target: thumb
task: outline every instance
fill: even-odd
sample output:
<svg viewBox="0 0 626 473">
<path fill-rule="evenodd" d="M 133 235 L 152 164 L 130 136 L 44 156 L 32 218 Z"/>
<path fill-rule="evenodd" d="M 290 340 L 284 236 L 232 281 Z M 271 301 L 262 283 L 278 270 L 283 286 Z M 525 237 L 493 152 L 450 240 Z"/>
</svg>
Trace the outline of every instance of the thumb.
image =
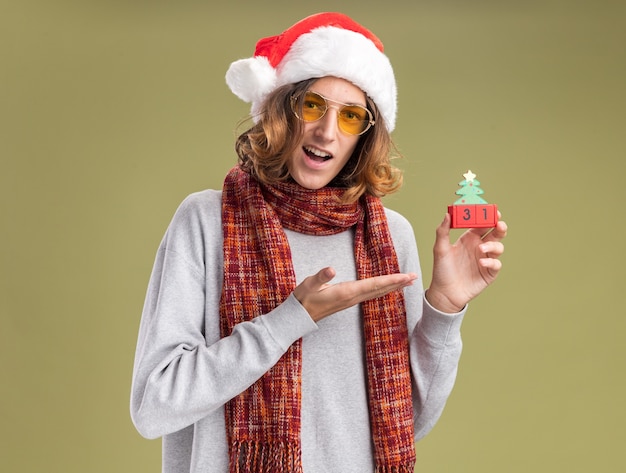
<svg viewBox="0 0 626 473">
<path fill-rule="evenodd" d="M 331 267 L 327 267 L 320 270 L 315 276 L 315 280 L 319 285 L 321 287 L 331 281 L 336 275 L 336 271 Z"/>
<path fill-rule="evenodd" d="M 327 267 L 322 269 L 317 273 L 307 277 L 294 289 L 294 295 L 296 296 L 297 300 L 303 303 L 308 294 L 317 293 L 326 286 L 328 282 L 334 278 L 336 274 L 335 270 L 331 267 Z"/>
<path fill-rule="evenodd" d="M 434 248 L 435 252 L 445 250 L 450 243 L 450 239 L 451 219 L 450 214 L 446 213 L 444 218 L 440 225 L 436 228 L 436 236 Z"/>
</svg>

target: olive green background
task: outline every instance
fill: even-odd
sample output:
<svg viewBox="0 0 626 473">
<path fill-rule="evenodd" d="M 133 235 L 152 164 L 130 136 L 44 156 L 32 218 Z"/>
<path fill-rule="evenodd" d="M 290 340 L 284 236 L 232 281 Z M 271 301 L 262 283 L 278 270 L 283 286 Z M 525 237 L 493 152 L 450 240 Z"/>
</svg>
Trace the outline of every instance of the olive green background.
<svg viewBox="0 0 626 473">
<path fill-rule="evenodd" d="M 225 173 L 235 162 L 233 146 L 237 125 L 249 108 L 230 93 L 222 78 L 231 60 L 250 56 L 257 38 L 278 33 L 305 15 L 322 10 L 342 10 L 373 29 L 382 39 L 395 68 L 399 90 L 399 116 L 394 138 L 405 157 L 396 163 L 405 170 L 405 187 L 385 203 L 405 214 L 414 225 L 428 285 L 434 232 L 468 167 L 477 174 L 489 202 L 498 204 L 510 229 L 501 278 L 472 304 L 463 328 L 465 346 L 456 387 L 438 425 L 418 446 L 418 472 L 626 472 L 624 449 L 626 415 L 624 275 L 626 140 L 626 10 L 624 2 L 466 0 L 269 2 L 149 1 L 1 0 L 0 5 L 0 316 L 0 470 L 6 472 L 160 472 L 160 441 L 143 440 L 132 427 L 128 412 L 130 380 L 140 312 L 157 245 L 176 207 L 189 192 L 220 186 Z"/>
</svg>

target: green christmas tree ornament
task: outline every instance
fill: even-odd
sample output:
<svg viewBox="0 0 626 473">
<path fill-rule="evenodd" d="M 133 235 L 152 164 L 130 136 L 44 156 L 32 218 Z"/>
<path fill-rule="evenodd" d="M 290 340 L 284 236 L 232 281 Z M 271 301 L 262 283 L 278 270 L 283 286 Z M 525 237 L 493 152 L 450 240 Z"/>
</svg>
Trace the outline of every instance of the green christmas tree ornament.
<svg viewBox="0 0 626 473">
<path fill-rule="evenodd" d="M 476 179 L 476 175 L 470 170 L 462 176 L 466 178 L 458 184 L 462 188 L 456 191 L 456 194 L 461 196 L 458 200 L 454 202 L 454 205 L 477 204 L 484 204 L 488 203 L 484 199 L 479 196 L 485 193 L 480 187 L 480 182 Z"/>
<path fill-rule="evenodd" d="M 498 219 L 497 205 L 493 204 L 489 204 L 480 196 L 484 194 L 484 190 L 480 187 L 481 183 L 476 178 L 476 174 L 469 170 L 463 174 L 464 180 L 459 182 L 460 188 L 454 193 L 460 197 L 452 205 L 448 206 L 448 212 L 451 217 L 451 228 L 488 228 L 496 226 Z"/>
</svg>

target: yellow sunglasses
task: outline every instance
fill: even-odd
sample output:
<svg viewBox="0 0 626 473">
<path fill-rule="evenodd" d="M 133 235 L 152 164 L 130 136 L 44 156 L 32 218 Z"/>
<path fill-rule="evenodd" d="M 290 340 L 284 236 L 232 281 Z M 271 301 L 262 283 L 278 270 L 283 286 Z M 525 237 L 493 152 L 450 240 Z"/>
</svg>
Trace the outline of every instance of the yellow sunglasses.
<svg viewBox="0 0 626 473">
<path fill-rule="evenodd" d="M 366 132 L 369 128 L 375 124 L 372 113 L 366 108 L 357 104 L 347 104 L 328 99 L 316 92 L 308 91 L 300 95 L 295 95 L 291 97 L 291 108 L 296 117 L 305 122 L 314 122 L 320 120 L 326 113 L 330 107 L 328 102 L 332 102 L 341 106 L 337 109 L 338 115 L 338 126 L 342 132 L 352 135 L 360 135 Z"/>
</svg>

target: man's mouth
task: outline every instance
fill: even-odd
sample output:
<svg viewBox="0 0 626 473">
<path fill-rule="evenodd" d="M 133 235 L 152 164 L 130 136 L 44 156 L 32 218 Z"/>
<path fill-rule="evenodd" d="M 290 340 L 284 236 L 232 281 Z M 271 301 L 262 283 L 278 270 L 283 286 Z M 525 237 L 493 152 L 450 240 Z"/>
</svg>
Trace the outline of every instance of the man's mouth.
<svg viewBox="0 0 626 473">
<path fill-rule="evenodd" d="M 315 148 L 304 146 L 303 149 L 306 155 L 311 159 L 318 162 L 324 162 L 332 158 L 332 155 Z"/>
</svg>

